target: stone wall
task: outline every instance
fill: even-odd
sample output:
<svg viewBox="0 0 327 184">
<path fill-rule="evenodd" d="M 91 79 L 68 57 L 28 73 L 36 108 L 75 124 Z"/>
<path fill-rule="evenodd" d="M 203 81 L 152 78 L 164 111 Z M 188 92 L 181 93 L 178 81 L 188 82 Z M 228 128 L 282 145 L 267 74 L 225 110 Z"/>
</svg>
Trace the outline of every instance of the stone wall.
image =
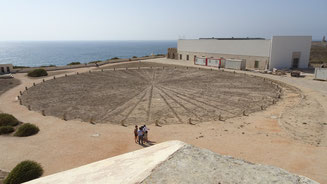
<svg viewBox="0 0 327 184">
<path fill-rule="evenodd" d="M 168 51 L 167 58 L 172 59 L 178 59 L 177 48 L 168 48 Z"/>
</svg>

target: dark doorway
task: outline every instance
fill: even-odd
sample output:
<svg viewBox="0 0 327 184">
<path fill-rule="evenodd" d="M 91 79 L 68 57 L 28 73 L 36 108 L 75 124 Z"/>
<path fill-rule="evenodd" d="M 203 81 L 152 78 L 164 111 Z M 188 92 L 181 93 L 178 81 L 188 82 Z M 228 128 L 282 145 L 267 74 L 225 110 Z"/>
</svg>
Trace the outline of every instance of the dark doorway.
<svg viewBox="0 0 327 184">
<path fill-rule="evenodd" d="M 299 58 L 293 58 L 292 67 L 293 68 L 298 68 L 299 66 Z"/>
<path fill-rule="evenodd" d="M 189 55 L 187 55 L 187 60 L 189 60 Z"/>
<path fill-rule="evenodd" d="M 254 68 L 259 68 L 259 61 L 256 60 L 254 66 Z"/>
<path fill-rule="evenodd" d="M 1 73 L 5 73 L 4 67 L 1 67 Z"/>
<path fill-rule="evenodd" d="M 7 73 L 10 73 L 11 72 L 9 67 L 7 67 Z"/>
<path fill-rule="evenodd" d="M 175 59 L 175 54 L 173 52 L 172 57 L 172 59 Z"/>
</svg>

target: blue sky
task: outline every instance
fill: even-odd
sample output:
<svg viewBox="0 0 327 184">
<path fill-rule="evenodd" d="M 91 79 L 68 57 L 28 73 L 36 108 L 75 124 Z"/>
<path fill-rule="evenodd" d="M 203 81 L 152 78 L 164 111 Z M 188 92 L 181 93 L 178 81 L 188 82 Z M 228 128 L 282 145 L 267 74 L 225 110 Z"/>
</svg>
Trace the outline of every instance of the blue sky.
<svg viewBox="0 0 327 184">
<path fill-rule="evenodd" d="M 175 40 L 179 38 L 220 37 L 264 37 L 268 38 L 272 35 L 312 35 L 314 39 L 321 39 L 323 35 L 327 35 L 327 0 L 207 0 L 84 0 L 0 0 L 0 40 L 126 40 Z"/>
</svg>

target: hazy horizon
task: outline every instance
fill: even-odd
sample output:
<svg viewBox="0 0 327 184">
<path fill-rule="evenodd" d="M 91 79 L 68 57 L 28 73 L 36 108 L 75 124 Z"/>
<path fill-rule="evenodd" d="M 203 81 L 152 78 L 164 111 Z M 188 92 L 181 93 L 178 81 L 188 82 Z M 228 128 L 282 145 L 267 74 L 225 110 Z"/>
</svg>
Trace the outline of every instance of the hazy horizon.
<svg viewBox="0 0 327 184">
<path fill-rule="evenodd" d="M 203 37 L 260 37 L 268 39 L 275 35 L 307 35 L 312 36 L 314 40 L 318 41 L 322 39 L 323 35 L 327 35 L 327 25 L 324 19 L 327 15 L 327 1 L 323 0 L 308 1 L 304 0 L 277 0 L 271 1 L 251 0 L 247 1 L 239 0 L 224 1 L 220 0 L 205 0 L 201 1 L 191 0 L 181 0 L 177 1 L 169 0 L 161 1 L 139 0 L 124 0 L 119 2 L 112 0 L 72 0 L 68 1 L 62 0 L 53 1 L 41 0 L 12 0 L 8 1 L 0 0 L 0 20 L 1 24 L 0 35 L 0 41 L 166 41 L 181 39 L 195 39 Z"/>
</svg>

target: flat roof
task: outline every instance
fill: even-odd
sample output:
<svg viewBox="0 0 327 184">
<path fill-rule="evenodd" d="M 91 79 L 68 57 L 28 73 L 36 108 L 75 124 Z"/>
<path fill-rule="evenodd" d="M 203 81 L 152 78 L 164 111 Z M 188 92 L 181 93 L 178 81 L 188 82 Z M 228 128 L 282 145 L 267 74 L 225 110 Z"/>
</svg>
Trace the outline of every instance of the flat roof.
<svg viewBox="0 0 327 184">
<path fill-rule="evenodd" d="M 214 37 L 210 38 L 198 38 L 201 40 L 206 39 L 221 40 L 265 40 L 265 38 L 258 38 L 260 37 L 254 38 L 247 37 L 243 38 L 235 38 L 237 37 L 233 38 L 235 37 L 227 38 L 217 38 Z"/>
</svg>

